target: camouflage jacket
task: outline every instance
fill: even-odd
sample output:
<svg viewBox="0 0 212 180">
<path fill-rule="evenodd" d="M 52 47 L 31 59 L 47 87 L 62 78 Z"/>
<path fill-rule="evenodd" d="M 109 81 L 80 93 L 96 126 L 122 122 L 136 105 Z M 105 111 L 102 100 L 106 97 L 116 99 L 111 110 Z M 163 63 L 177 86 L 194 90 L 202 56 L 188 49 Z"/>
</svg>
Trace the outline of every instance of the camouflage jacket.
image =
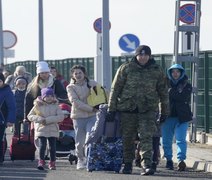
<svg viewBox="0 0 212 180">
<path fill-rule="evenodd" d="M 168 102 L 169 104 L 168 96 L 168 92 L 167 83 L 164 72 L 160 66 L 156 64 L 155 60 L 151 59 L 143 66 L 139 64 L 135 57 L 129 62 L 127 62 L 121 65 L 117 71 L 112 84 L 111 91 L 109 99 L 109 111 L 135 112 L 143 113 L 150 110 L 157 111 L 160 103 L 161 113 L 167 116 L 168 112 Z"/>
</svg>

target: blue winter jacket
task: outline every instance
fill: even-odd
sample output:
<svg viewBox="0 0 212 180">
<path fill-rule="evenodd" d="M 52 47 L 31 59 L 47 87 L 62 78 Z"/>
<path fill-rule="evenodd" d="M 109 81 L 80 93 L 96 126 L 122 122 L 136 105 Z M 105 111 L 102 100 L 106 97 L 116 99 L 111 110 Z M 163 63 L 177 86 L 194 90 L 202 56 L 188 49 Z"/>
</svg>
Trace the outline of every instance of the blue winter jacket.
<svg viewBox="0 0 212 180">
<path fill-rule="evenodd" d="M 15 99 L 12 91 L 9 85 L 4 85 L 4 86 L 0 88 L 0 124 L 5 124 L 5 126 L 7 122 L 14 123 L 16 119 L 15 113 L 16 113 Z"/>
</svg>

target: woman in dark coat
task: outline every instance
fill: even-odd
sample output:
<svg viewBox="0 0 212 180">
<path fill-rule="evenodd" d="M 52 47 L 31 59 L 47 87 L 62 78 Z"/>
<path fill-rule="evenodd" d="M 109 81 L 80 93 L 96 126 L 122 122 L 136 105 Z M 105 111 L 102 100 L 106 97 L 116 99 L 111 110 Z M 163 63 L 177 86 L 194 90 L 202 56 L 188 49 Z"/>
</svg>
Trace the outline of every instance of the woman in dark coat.
<svg viewBox="0 0 212 180">
<path fill-rule="evenodd" d="M 178 170 L 180 171 L 184 171 L 186 167 L 185 161 L 187 148 L 186 137 L 188 126 L 188 122 L 192 120 L 192 115 L 190 107 L 190 103 L 192 88 L 191 84 L 188 82 L 188 78 L 185 74 L 185 70 L 182 66 L 178 64 L 174 64 L 169 68 L 167 72 L 169 80 L 169 86 L 170 84 L 169 93 L 170 113 L 168 117 L 162 125 L 162 140 L 165 158 L 167 159 L 166 168 L 173 170 L 174 168 L 172 159 L 173 155 L 172 148 L 173 138 L 175 134 L 177 148 Z"/>
</svg>

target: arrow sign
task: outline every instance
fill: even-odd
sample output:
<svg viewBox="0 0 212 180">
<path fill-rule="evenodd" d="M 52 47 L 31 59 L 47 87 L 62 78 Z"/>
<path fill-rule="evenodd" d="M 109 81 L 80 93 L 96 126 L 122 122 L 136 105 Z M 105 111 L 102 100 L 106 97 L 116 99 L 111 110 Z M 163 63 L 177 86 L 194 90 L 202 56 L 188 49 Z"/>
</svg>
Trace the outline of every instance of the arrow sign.
<svg viewBox="0 0 212 180">
<path fill-rule="evenodd" d="M 132 34 L 124 34 L 119 40 L 119 45 L 121 49 L 127 52 L 131 52 L 133 51 L 139 46 L 140 42 L 137 36 L 136 36 Z"/>
<path fill-rule="evenodd" d="M 193 33 L 191 32 L 186 32 L 185 34 L 187 37 L 187 49 L 190 50 L 191 50 L 191 37 Z"/>
<path fill-rule="evenodd" d="M 182 32 L 182 53 L 193 52 L 194 44 L 194 40 L 195 38 L 193 33 L 191 32 Z"/>
</svg>

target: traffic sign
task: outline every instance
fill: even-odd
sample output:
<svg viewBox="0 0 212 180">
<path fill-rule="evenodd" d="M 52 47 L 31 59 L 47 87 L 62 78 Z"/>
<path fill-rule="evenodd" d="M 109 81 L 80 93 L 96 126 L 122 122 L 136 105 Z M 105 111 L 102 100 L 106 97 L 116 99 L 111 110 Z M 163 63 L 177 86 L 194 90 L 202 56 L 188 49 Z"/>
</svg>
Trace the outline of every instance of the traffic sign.
<svg viewBox="0 0 212 180">
<path fill-rule="evenodd" d="M 11 31 L 7 30 L 4 30 L 3 33 L 3 46 L 6 50 L 7 49 L 14 47 L 17 42 L 17 37 L 15 33 Z"/>
<path fill-rule="evenodd" d="M 99 33 L 103 32 L 102 31 L 102 18 L 99 18 L 95 20 L 93 24 L 94 30 Z M 109 30 L 111 28 L 111 24 L 109 21 Z"/>
<path fill-rule="evenodd" d="M 182 32 L 182 53 L 184 53 L 193 52 L 194 50 L 194 44 L 195 36 L 193 32 Z"/>
<path fill-rule="evenodd" d="M 119 40 L 119 45 L 121 49 L 127 52 L 131 52 L 135 50 L 139 45 L 140 43 L 139 39 L 136 35 L 132 34 L 124 34 Z"/>
<path fill-rule="evenodd" d="M 193 4 L 184 4 L 184 5 L 180 7 L 180 11 L 179 16 L 180 14 L 179 20 L 187 24 L 191 24 L 194 23 L 195 15 L 195 5 Z"/>
</svg>

